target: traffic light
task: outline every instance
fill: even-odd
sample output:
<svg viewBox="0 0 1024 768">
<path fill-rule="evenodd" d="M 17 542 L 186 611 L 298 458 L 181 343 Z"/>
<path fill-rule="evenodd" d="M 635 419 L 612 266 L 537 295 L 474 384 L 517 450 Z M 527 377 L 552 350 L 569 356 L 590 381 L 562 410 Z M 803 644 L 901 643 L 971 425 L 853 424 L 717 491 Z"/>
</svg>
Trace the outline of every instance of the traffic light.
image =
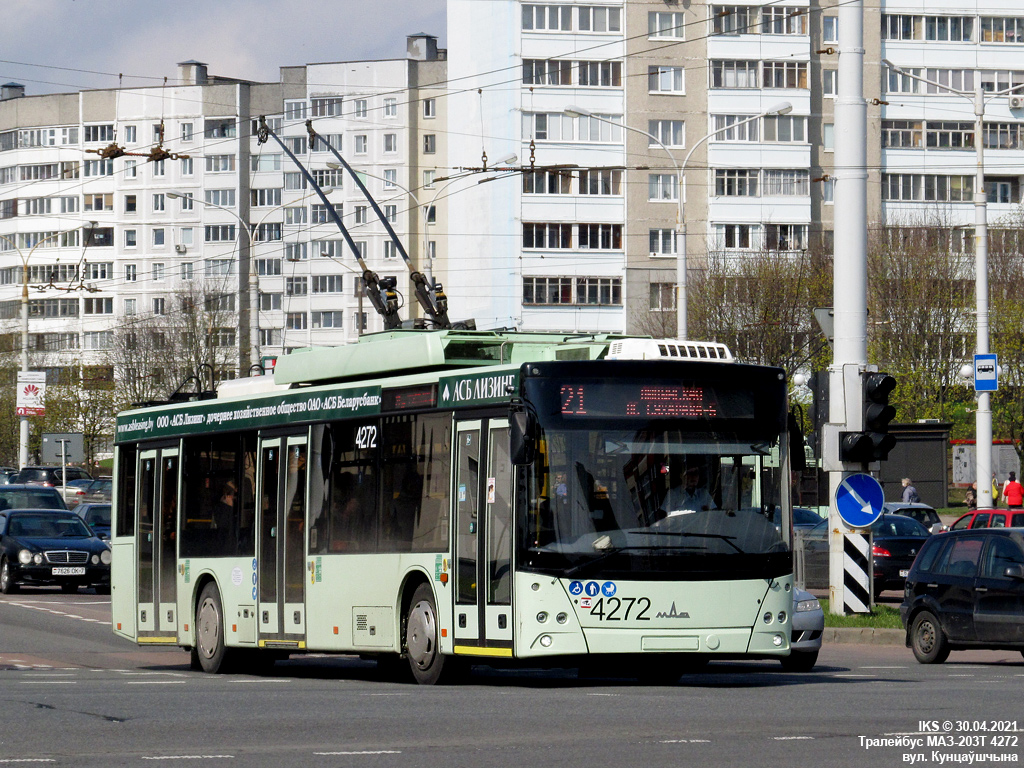
<svg viewBox="0 0 1024 768">
<path fill-rule="evenodd" d="M 885 373 L 875 372 L 865 372 L 861 374 L 862 392 L 862 410 L 861 431 L 840 433 L 840 457 L 843 462 L 862 463 L 885 460 L 896 443 L 895 437 L 888 433 L 889 424 L 896 415 L 896 410 L 889 402 L 889 396 L 896 386 L 895 378 Z"/>
</svg>

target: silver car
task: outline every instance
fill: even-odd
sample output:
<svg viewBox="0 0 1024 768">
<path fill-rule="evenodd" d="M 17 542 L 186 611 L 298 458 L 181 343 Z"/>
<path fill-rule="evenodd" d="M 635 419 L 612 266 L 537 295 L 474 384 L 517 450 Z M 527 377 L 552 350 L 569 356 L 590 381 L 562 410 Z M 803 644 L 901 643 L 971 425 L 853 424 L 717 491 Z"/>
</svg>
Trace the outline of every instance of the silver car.
<svg viewBox="0 0 1024 768">
<path fill-rule="evenodd" d="M 824 627 L 824 614 L 818 599 L 804 589 L 794 588 L 793 596 L 794 604 L 792 618 L 791 655 L 780 659 L 783 669 L 792 672 L 806 672 L 812 670 L 816 663 L 822 643 L 822 635 Z"/>
</svg>

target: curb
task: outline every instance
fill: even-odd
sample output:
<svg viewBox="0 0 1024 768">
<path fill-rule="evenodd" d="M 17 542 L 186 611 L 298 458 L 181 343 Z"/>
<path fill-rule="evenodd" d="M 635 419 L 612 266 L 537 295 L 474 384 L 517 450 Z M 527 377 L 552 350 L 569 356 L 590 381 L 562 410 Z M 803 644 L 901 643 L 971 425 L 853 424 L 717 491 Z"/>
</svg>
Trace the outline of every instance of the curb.
<svg viewBox="0 0 1024 768">
<path fill-rule="evenodd" d="M 906 633 L 901 629 L 849 628 L 826 627 L 823 631 L 822 637 L 823 643 L 850 644 L 887 645 L 905 646 Z"/>
</svg>

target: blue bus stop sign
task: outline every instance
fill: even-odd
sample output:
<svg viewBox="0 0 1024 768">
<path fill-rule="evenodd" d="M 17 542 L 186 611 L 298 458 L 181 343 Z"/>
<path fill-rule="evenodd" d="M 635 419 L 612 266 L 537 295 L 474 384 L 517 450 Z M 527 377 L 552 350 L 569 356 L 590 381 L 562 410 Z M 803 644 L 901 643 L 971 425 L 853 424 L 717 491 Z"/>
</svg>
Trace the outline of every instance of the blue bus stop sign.
<svg viewBox="0 0 1024 768">
<path fill-rule="evenodd" d="M 974 372 L 975 390 L 978 392 L 993 392 L 998 390 L 998 363 L 996 354 L 976 354 L 974 357 Z"/>
<path fill-rule="evenodd" d="M 865 528 L 870 526 L 881 516 L 884 499 L 882 487 L 874 477 L 861 473 L 846 477 L 841 483 L 836 493 L 836 504 L 840 517 L 846 525 L 852 528 Z"/>
</svg>

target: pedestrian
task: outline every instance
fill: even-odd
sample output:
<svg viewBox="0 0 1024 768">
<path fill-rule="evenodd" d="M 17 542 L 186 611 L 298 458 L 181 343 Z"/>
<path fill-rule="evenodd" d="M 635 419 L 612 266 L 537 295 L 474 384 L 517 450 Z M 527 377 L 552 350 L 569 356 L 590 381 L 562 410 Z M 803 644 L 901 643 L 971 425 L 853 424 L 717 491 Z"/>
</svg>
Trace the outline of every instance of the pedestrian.
<svg viewBox="0 0 1024 768">
<path fill-rule="evenodd" d="M 999 488 L 997 478 L 994 471 L 992 474 L 992 507 L 995 508 L 999 497 Z"/>
<path fill-rule="evenodd" d="M 975 481 L 966 492 L 965 497 L 965 501 L 966 505 L 969 510 L 976 510 L 977 506 L 977 484 Z"/>
<path fill-rule="evenodd" d="M 1006 483 L 1003 489 L 1003 495 L 1009 509 L 1019 509 L 1024 507 L 1024 487 L 1016 479 L 1015 472 L 1010 472 Z"/>
<path fill-rule="evenodd" d="M 903 487 L 902 498 L 902 503 L 919 503 L 921 499 L 915 487 L 913 486 L 910 478 L 903 478 L 902 483 Z"/>
</svg>

